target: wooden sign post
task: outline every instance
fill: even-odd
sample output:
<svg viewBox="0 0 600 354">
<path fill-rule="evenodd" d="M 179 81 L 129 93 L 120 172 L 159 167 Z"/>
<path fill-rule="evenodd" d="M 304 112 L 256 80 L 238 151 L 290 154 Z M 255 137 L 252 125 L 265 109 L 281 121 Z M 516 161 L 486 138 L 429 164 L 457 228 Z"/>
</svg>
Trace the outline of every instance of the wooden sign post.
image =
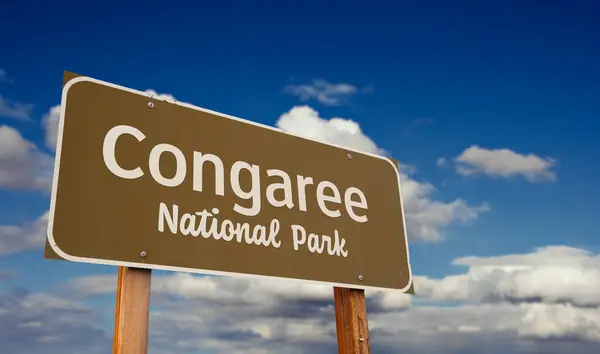
<svg viewBox="0 0 600 354">
<path fill-rule="evenodd" d="M 338 353 L 341 354 L 370 354 L 370 343 L 366 305 L 366 300 L 364 290 L 334 287 L 334 296 Z"/>
<path fill-rule="evenodd" d="M 148 347 L 148 337 L 149 319 L 151 276 L 151 270 L 147 269 L 124 267 L 119 267 L 117 289 L 115 322 L 113 346 L 113 354 L 146 354 Z"/>
</svg>

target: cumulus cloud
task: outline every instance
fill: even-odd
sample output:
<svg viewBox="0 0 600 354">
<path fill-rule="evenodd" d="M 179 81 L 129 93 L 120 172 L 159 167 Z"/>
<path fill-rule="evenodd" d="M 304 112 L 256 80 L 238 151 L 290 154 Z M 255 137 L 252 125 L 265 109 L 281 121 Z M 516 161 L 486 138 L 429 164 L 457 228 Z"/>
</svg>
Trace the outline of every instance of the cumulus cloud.
<svg viewBox="0 0 600 354">
<path fill-rule="evenodd" d="M 182 299 L 210 302 L 215 306 L 250 306 L 263 310 L 280 308 L 282 303 L 294 302 L 300 299 L 306 303 L 311 302 L 323 304 L 332 302 L 333 291 L 331 286 L 319 284 L 303 283 L 275 280 L 257 280 L 244 278 L 213 276 L 200 276 L 187 273 L 173 273 L 175 274 L 154 276 L 152 282 L 152 292 L 158 295 L 176 296 Z M 93 276 L 75 278 L 65 285 L 69 293 L 84 296 L 96 296 L 114 293 L 116 286 L 116 275 L 97 275 Z M 409 307 L 411 302 L 409 295 L 401 293 L 378 291 L 371 291 L 366 293 L 371 305 L 377 309 L 400 309 Z"/>
<path fill-rule="evenodd" d="M 19 226 L 5 225 L 0 225 L 0 257 L 16 253 L 42 247 L 45 243 L 45 239 L 48 220 L 48 212 L 46 212 L 36 220 L 33 222 Z"/>
<path fill-rule="evenodd" d="M 284 92 L 299 97 L 301 101 L 315 100 L 325 105 L 336 106 L 345 103 L 348 97 L 357 93 L 358 89 L 354 86 L 346 83 L 333 84 L 321 79 L 314 79 L 311 84 L 293 85 L 289 85 L 284 88 Z M 372 91 L 372 88 L 366 90 L 366 92 Z"/>
<path fill-rule="evenodd" d="M 4 269 L 0 269 L 0 282 L 9 280 L 15 278 L 19 273 L 13 270 Z"/>
<path fill-rule="evenodd" d="M 491 257 L 465 257 L 454 260 L 453 265 L 469 267 L 465 273 L 448 276 L 442 279 L 431 279 L 422 276 L 414 281 L 421 297 L 434 301 L 502 302 L 525 303 L 570 304 L 581 307 L 600 307 L 600 255 L 593 254 L 585 250 L 564 246 L 548 246 L 539 248 L 528 254 L 519 254 Z"/>
<path fill-rule="evenodd" d="M 443 229 L 453 223 L 465 223 L 478 218 L 480 214 L 492 209 L 487 203 L 473 206 L 462 199 L 456 199 L 450 202 L 434 200 L 432 196 L 436 189 L 433 185 L 425 182 L 419 182 L 410 178 L 408 174 L 401 173 L 401 181 L 402 193 L 407 223 L 407 230 L 410 238 L 414 240 L 419 240 L 429 242 L 438 242 L 445 238 Z"/>
<path fill-rule="evenodd" d="M 148 89 L 143 92 L 150 94 L 153 97 L 157 98 L 161 100 L 174 101 L 176 101 L 175 97 L 173 95 L 169 94 L 163 94 L 159 93 L 152 89 Z"/>
<path fill-rule="evenodd" d="M 0 188 L 28 189 L 49 191 L 51 187 L 51 181 L 54 161 L 53 157 L 40 151 L 34 144 L 24 139 L 20 133 L 15 129 L 5 125 L 0 125 Z"/>
<path fill-rule="evenodd" d="M 494 353 L 562 353 L 568 347 L 582 353 L 590 352 L 600 341 L 600 305 L 595 298 L 597 279 L 592 276 L 574 278 L 572 269 L 588 269 L 592 275 L 598 268 L 598 255 L 585 250 L 562 246 L 546 246 L 524 254 L 511 254 L 492 257 L 462 257 L 455 260 L 454 265 L 468 267 L 464 273 L 433 280 L 423 276 L 414 277 L 417 292 L 414 297 L 394 292 L 366 292 L 372 344 L 375 352 L 392 353 L 403 347 L 407 353 L 452 353 L 479 352 L 483 345 Z M 332 288 L 327 286 L 276 281 L 166 273 L 154 276 L 152 285 L 154 310 L 151 315 L 151 336 L 156 353 L 166 350 L 183 353 L 210 350 L 216 353 L 283 353 L 323 353 L 335 351 L 335 329 Z M 69 294 L 102 295 L 114 296 L 116 278 L 114 274 L 73 279 L 64 288 Z M 544 279 L 555 281 L 554 286 L 548 286 Z"/>
<path fill-rule="evenodd" d="M 523 176 L 528 182 L 553 181 L 557 178 L 553 169 L 557 164 L 557 160 L 550 158 L 543 158 L 533 154 L 520 154 L 508 149 L 487 149 L 474 145 L 464 150 L 459 156 L 454 159 L 457 173 L 467 176 L 472 175 L 482 174 L 494 177 L 508 178 L 516 176 Z"/>
<path fill-rule="evenodd" d="M 570 304 L 566 304 L 550 306 L 542 304 L 531 304 L 526 310 L 518 327 L 518 333 L 522 336 L 527 337 L 546 338 L 571 338 L 591 341 L 600 342 L 600 309 L 578 308 Z"/>
<path fill-rule="evenodd" d="M 565 342 L 565 336 L 556 336 L 559 342 L 547 343 L 538 331 L 528 332 L 531 325 L 523 321 L 530 312 L 530 306 L 491 305 L 442 307 L 417 307 L 402 311 L 369 314 L 370 339 L 373 352 L 384 353 L 396 353 L 400 350 L 405 353 L 480 353 L 482 348 L 487 348 L 485 353 L 564 353 L 565 348 L 582 353 L 593 353 L 593 348 L 598 345 L 591 336 L 589 340 L 580 335 L 576 335 L 577 342 Z M 328 353 L 336 351 L 335 326 L 333 310 L 330 306 L 318 313 L 311 312 L 302 316 L 290 317 L 283 314 L 266 314 L 243 310 L 230 311 L 221 307 L 207 307 L 193 306 L 192 302 L 171 302 L 160 302 L 162 309 L 151 315 L 152 328 L 151 335 L 163 345 L 157 347 L 184 353 L 194 353 L 201 350 L 210 350 L 216 353 Z"/>
<path fill-rule="evenodd" d="M 512 305 L 508 304 L 478 304 L 442 307 L 436 306 L 424 306 L 412 308 L 408 311 L 388 313 L 370 317 L 370 329 L 372 340 L 382 347 L 384 353 L 395 353 L 400 348 L 406 348 L 406 352 L 449 353 L 481 353 L 483 347 L 487 353 L 562 353 L 571 351 L 581 353 L 591 353 L 599 345 L 591 326 L 571 325 L 573 323 L 581 323 L 577 318 L 585 318 L 597 316 L 598 311 L 594 309 L 579 309 L 580 317 L 563 311 L 569 307 L 565 305 L 529 304 Z M 555 317 L 538 316 L 540 310 L 559 315 Z M 567 324 L 561 323 L 560 314 L 565 317 Z M 553 333 L 552 337 L 545 334 L 548 330 Z"/>
<path fill-rule="evenodd" d="M 45 293 L 32 293 L 21 287 L 10 291 L 0 291 L 0 352 L 15 354 L 46 353 L 50 354 L 69 353 L 106 353 L 110 348 L 110 340 L 107 331 L 99 326 L 103 319 L 100 314 L 89 308 L 80 304 Z"/>
<path fill-rule="evenodd" d="M 489 205 L 485 204 L 475 206 L 469 205 L 466 201 L 459 199 L 448 202 L 434 200 L 432 196 L 435 191 L 435 187 L 428 183 L 416 181 L 409 176 L 415 169 L 404 166 L 401 170 L 402 191 L 408 230 L 410 239 L 433 242 L 442 240 L 444 237 L 442 229 L 454 222 L 465 222 L 476 219 L 481 213 L 490 210 Z M 359 124 L 349 119 L 339 118 L 326 119 L 319 116 L 318 112 L 308 106 L 296 106 L 289 111 L 281 115 L 275 125 L 287 132 L 319 141 L 332 143 L 366 152 L 382 155 L 386 154 L 385 150 L 377 146 L 361 129 Z"/>
<path fill-rule="evenodd" d="M 329 286 L 281 281 L 195 275 L 183 273 L 154 276 L 152 282 L 153 304 L 158 309 L 151 314 L 152 334 L 158 351 L 169 349 L 184 353 L 202 350 L 212 350 L 218 353 L 305 353 L 310 348 L 325 353 L 335 349 L 335 328 L 333 304 L 333 289 Z M 63 287 L 70 296 L 96 296 L 106 294 L 114 295 L 116 284 L 116 275 L 100 275 L 74 279 Z M 410 296 L 403 293 L 367 292 L 369 311 L 374 314 L 407 309 L 410 305 Z"/>
<path fill-rule="evenodd" d="M 398 348 L 405 340 L 414 341 L 417 336 L 423 344 L 449 336 L 468 339 L 471 344 L 477 337 L 496 336 L 512 336 L 512 340 L 572 339 L 600 343 L 600 303 L 596 296 L 600 292 L 599 255 L 580 249 L 563 246 L 546 246 L 525 254 L 512 254 L 493 257 L 462 257 L 455 260 L 454 265 L 470 267 L 465 273 L 436 280 L 421 276 L 415 277 L 416 298 L 411 306 L 411 296 L 392 292 L 367 292 L 370 326 L 373 336 L 377 336 L 380 345 L 388 343 L 391 348 Z M 172 296 L 191 302 L 195 301 L 210 302 L 209 308 L 228 309 L 238 314 L 247 313 L 248 320 L 231 322 L 237 330 L 252 331 L 264 341 L 277 339 L 273 331 L 284 323 L 283 318 L 288 318 L 297 328 L 330 334 L 322 338 L 322 344 L 334 343 L 332 296 L 331 288 L 319 285 L 295 285 L 266 281 L 176 274 L 162 279 L 154 287 L 154 293 L 166 299 L 172 311 L 182 311 L 190 307 L 179 308 Z M 196 314 L 207 326 L 206 312 Z M 457 302 L 455 306 L 438 306 L 449 301 Z M 186 316 L 195 316 L 193 312 L 186 312 Z"/>
<path fill-rule="evenodd" d="M 34 104 L 28 104 L 17 102 L 10 101 L 0 96 L 0 117 L 10 118 L 13 119 L 25 121 L 31 121 L 31 113 L 34 107 Z"/>
<path fill-rule="evenodd" d="M 358 123 L 348 119 L 335 117 L 330 119 L 325 119 L 320 117 L 317 111 L 308 106 L 295 106 L 287 112 L 281 115 L 277 121 L 276 126 L 286 132 L 301 136 L 310 139 L 322 142 L 334 143 L 340 145 L 371 153 L 384 155 L 385 151 L 378 147 L 373 140 L 364 134 Z"/>
<path fill-rule="evenodd" d="M 60 114 L 61 104 L 51 107 L 50 109 L 42 118 L 42 126 L 45 132 L 45 144 L 48 149 L 52 151 L 56 150 L 57 139 Z"/>
<path fill-rule="evenodd" d="M 596 353 L 598 342 L 590 335 L 587 340 L 581 335 L 566 338 L 552 328 L 562 318 L 571 324 L 584 323 L 548 305 L 542 305 L 544 314 L 540 316 L 534 305 L 485 304 L 450 307 L 421 306 L 399 311 L 369 312 L 369 322 L 372 352 L 391 354 L 400 351 L 404 353 L 480 353 L 483 347 L 486 353 L 522 353 L 557 354 L 567 352 Z M 218 354 L 332 353 L 336 351 L 334 312 L 330 302 L 319 304 L 304 301 L 300 295 L 294 302 L 286 303 L 293 311 L 280 310 L 276 312 L 250 306 L 215 305 L 198 299 L 183 299 L 154 293 L 153 308 L 150 314 L 150 353 L 165 354 L 169 353 L 189 354 L 207 351 Z M 60 298 L 47 294 L 32 294 L 25 291 L 0 294 L 0 351 L 10 353 L 105 353 L 110 351 L 110 335 L 113 313 L 106 311 L 103 315 L 67 298 Z M 542 331 L 533 324 L 538 322 L 547 328 Z M 297 312 L 297 308 L 310 310 Z"/>
</svg>

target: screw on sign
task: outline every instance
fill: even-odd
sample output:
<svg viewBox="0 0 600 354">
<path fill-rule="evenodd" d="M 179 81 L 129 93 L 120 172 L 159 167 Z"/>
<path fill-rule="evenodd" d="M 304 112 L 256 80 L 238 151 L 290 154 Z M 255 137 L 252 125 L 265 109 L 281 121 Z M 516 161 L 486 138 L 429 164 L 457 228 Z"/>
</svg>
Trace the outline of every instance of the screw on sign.
<svg viewBox="0 0 600 354">
<path fill-rule="evenodd" d="M 135 90 L 66 72 L 63 84 L 63 95 L 45 257 L 77 262 L 120 266 L 115 335 L 115 352 L 146 353 L 148 302 L 134 300 L 149 297 L 150 270 L 154 269 L 205 274 L 278 279 L 285 281 L 308 282 L 333 286 L 340 353 L 368 352 L 369 341 L 364 294 L 365 288 L 413 293 L 397 162 L 387 158 L 303 138 L 276 129 L 186 104 L 163 100 Z M 87 229 L 85 235 L 76 231 Z"/>
</svg>

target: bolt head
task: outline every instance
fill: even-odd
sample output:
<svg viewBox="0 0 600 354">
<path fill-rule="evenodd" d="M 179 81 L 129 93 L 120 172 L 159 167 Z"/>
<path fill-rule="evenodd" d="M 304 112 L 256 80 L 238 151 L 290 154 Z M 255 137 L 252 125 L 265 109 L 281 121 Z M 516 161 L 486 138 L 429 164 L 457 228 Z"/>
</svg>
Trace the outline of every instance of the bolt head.
<svg viewBox="0 0 600 354">
<path fill-rule="evenodd" d="M 352 159 L 352 155 L 349 153 L 348 152 L 347 157 L 348 159 Z"/>
<path fill-rule="evenodd" d="M 359 280 L 362 281 L 364 280 L 364 276 L 361 274 L 359 274 L 358 277 Z"/>
<path fill-rule="evenodd" d="M 144 258 L 144 256 L 145 258 L 147 254 L 146 251 L 141 251 L 140 253 L 140 257 Z"/>
<path fill-rule="evenodd" d="M 152 102 L 148 102 L 148 107 L 150 108 L 154 108 L 154 103 Z"/>
</svg>

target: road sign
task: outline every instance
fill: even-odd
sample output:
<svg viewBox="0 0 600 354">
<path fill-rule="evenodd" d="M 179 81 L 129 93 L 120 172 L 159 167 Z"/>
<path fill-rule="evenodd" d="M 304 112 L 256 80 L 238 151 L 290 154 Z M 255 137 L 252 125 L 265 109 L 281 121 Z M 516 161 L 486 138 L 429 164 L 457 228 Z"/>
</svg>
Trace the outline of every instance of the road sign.
<svg viewBox="0 0 600 354">
<path fill-rule="evenodd" d="M 272 277 L 325 283 L 340 287 L 409 290 L 412 282 L 397 165 L 387 158 L 310 140 L 263 125 L 186 104 L 162 100 L 149 94 L 87 77 L 78 77 L 65 73 L 71 79 L 64 85 L 48 231 L 48 245 L 59 257 L 69 261 L 210 274 Z"/>
</svg>

